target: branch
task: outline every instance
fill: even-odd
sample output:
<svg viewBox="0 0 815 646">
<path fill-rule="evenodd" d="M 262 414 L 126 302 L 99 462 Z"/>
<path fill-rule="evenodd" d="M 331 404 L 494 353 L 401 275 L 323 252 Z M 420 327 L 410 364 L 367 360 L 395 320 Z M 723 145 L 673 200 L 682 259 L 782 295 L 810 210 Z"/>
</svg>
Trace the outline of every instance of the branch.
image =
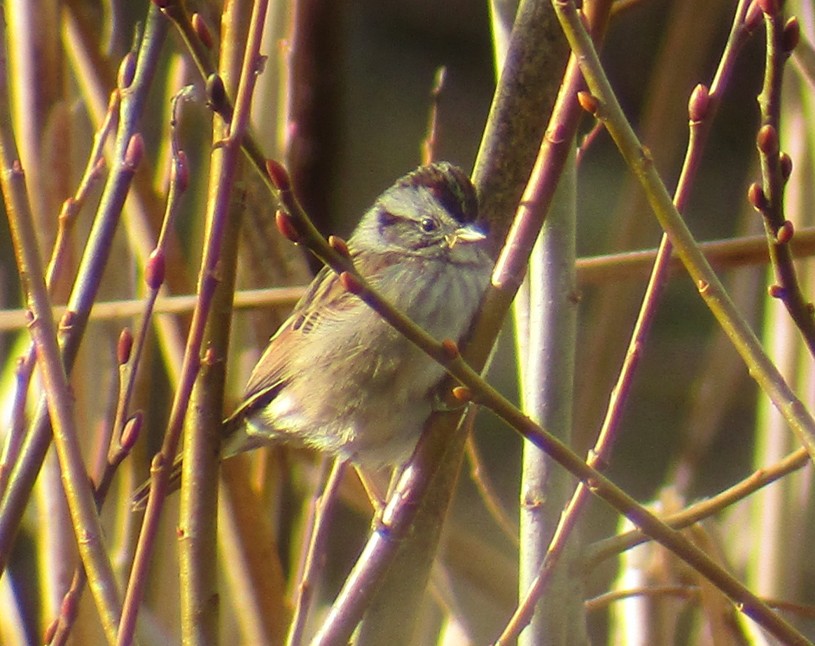
<svg viewBox="0 0 815 646">
<path fill-rule="evenodd" d="M 659 300 L 667 283 L 672 247 L 667 237 L 663 235 L 625 358 L 612 393 L 600 432 L 586 462 L 601 471 L 609 462 L 612 449 L 641 356 L 655 317 Z M 743 22 L 749 0 L 742 0 L 736 12 L 731 32 L 710 91 L 701 85 L 693 92 L 689 107 L 689 142 L 674 201 L 678 211 L 685 209 L 723 89 L 724 80 L 729 79 L 738 52 L 750 33 Z M 555 565 L 569 545 L 569 539 L 589 498 L 589 490 L 582 482 L 577 487 L 564 509 L 537 575 L 500 638 L 500 642 L 509 643 L 530 620 L 537 601 L 547 588 L 555 570 Z"/>
<path fill-rule="evenodd" d="M 627 163 L 632 169 L 641 183 L 657 218 L 673 244 L 705 302 L 731 340 L 755 379 L 784 417 L 801 444 L 815 457 L 815 422 L 764 351 L 754 333 L 739 312 L 705 258 L 677 210 L 650 159 L 649 151 L 640 143 L 624 115 L 602 68 L 589 36 L 583 27 L 574 3 L 558 0 L 553 1 L 574 51 L 578 54 L 582 71 L 593 95 L 583 94 L 583 105 L 603 121 Z"/>
<path fill-rule="evenodd" d="M 70 297 L 64 322 L 59 331 L 59 339 L 65 372 L 70 373 L 79 348 L 110 252 L 124 202 L 128 192 L 143 145 L 136 128 L 157 63 L 166 32 L 161 16 L 154 10 L 149 13 L 134 73 L 121 81 L 123 93 L 121 111 L 115 146 L 114 160 L 84 252 L 75 284 Z M 33 485 L 52 439 L 51 425 L 45 400 L 40 400 L 19 460 L 11 475 L 5 495 L 0 504 L 0 572 L 4 569 L 18 528 L 29 499 Z"/>
<path fill-rule="evenodd" d="M 767 37 L 764 85 L 758 100 L 761 111 L 761 125 L 756 138 L 763 182 L 753 184 L 748 191 L 749 201 L 762 214 L 770 257 L 776 280 L 769 290 L 771 296 L 781 300 L 801 333 L 810 353 L 815 357 L 815 307 L 807 300 L 802 292 L 794 265 L 790 244 L 794 234 L 793 223 L 786 219 L 783 202 L 784 188 L 792 169 L 790 157 L 779 150 L 779 133 L 783 68 L 799 39 L 799 26 L 795 17 L 784 23 L 780 2 L 765 0 L 758 3 L 764 13 Z"/>
<path fill-rule="evenodd" d="M 663 521 L 674 529 L 680 529 L 714 515 L 737 502 L 745 499 L 760 489 L 808 465 L 810 461 L 809 456 L 805 449 L 800 448 L 775 464 L 759 469 L 746 478 L 718 494 L 694 504 L 680 511 L 665 517 Z M 600 541 L 586 551 L 583 567 L 586 572 L 592 572 L 603 561 L 649 540 L 640 530 L 633 530 L 614 537 Z"/>
<path fill-rule="evenodd" d="M 194 23 L 186 9 L 185 3 L 180 0 L 152 0 L 173 23 L 181 35 L 202 77 L 209 83 L 210 79 L 217 76 L 217 68 L 210 52 L 212 37 L 200 16 Z M 266 160 L 259 145 L 250 131 L 242 136 L 239 144 L 255 169 L 271 191 L 275 192 L 269 176 L 265 171 Z M 211 102 L 213 109 L 227 121 L 231 120 L 233 113 L 236 109 L 227 93 L 223 92 L 217 96 L 216 100 Z"/>
<path fill-rule="evenodd" d="M 757 597 L 703 552 L 620 489 L 599 472 L 588 465 L 565 444 L 534 423 L 484 380 L 462 358 L 455 344 L 450 341 L 437 342 L 379 296 L 357 272 L 348 256 L 344 242 L 333 236 L 328 243 L 316 231 L 293 196 L 284 168 L 270 161 L 270 173 L 279 189 L 281 204 L 292 213 L 278 213 L 278 225 L 284 235 L 308 248 L 339 274 L 343 285 L 374 309 L 391 325 L 441 364 L 465 388 L 454 388 L 454 395 L 462 402 L 472 401 L 489 408 L 523 436 L 541 449 L 644 532 L 694 568 L 737 603 L 742 611 L 774 634 L 783 636 L 795 644 L 807 642 Z M 346 612 L 345 607 L 365 607 L 376 588 L 381 571 L 392 558 L 394 549 L 412 527 L 418 501 L 417 494 L 425 480 L 418 474 L 415 459 L 407 467 L 374 532 L 332 611 L 333 615 Z M 320 644 L 334 643 L 356 624 L 355 614 L 330 617 L 315 640 Z M 449 417 L 458 413 L 445 413 Z"/>
<path fill-rule="evenodd" d="M 73 399 L 58 346 L 56 329 L 46 284 L 24 177 L 11 124 L 6 62 L 6 22 L 3 13 L 0 17 L 0 169 L 0 179 L 19 272 L 32 317 L 29 326 L 43 380 L 65 492 L 80 555 L 89 577 L 91 588 L 106 636 L 112 641 L 121 611 L 121 602 L 112 567 L 105 548 L 101 526 L 80 448 L 78 430 L 73 414 Z M 133 158 L 141 154 L 133 152 Z"/>
<path fill-rule="evenodd" d="M 177 452 L 182 426 L 200 364 L 200 356 L 206 322 L 219 280 L 217 266 L 220 258 L 227 218 L 229 199 L 242 139 L 247 131 L 250 104 L 260 62 L 259 50 L 263 19 L 268 2 L 259 0 L 254 4 L 249 42 L 246 47 L 235 109 L 230 122 L 229 135 L 213 153 L 222 157 L 217 185 L 219 189 L 213 201 L 209 227 L 199 274 L 198 302 L 194 312 L 184 356 L 178 388 L 175 394 L 161 450 L 154 458 L 151 474 L 151 489 L 125 598 L 122 620 L 119 628 L 118 643 L 127 645 L 132 641 L 138 609 L 143 595 L 164 500 L 166 496 L 172 462 Z"/>
</svg>

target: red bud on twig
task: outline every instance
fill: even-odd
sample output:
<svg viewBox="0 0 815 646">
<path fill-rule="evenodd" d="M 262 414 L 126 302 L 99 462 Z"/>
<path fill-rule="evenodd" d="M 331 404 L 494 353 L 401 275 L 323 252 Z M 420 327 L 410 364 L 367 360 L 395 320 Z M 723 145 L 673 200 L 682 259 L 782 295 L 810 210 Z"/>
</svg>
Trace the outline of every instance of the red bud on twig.
<svg viewBox="0 0 815 646">
<path fill-rule="evenodd" d="M 143 426 L 143 421 L 144 417 L 142 411 L 136 411 L 132 417 L 126 422 L 120 438 L 120 445 L 123 452 L 128 453 L 134 447 Z"/>
<path fill-rule="evenodd" d="M 782 34 L 782 48 L 786 54 L 791 54 L 797 46 L 800 40 L 800 26 L 797 17 L 793 16 L 788 19 L 784 26 Z"/>
<path fill-rule="evenodd" d="M 768 208 L 769 204 L 765 193 L 762 187 L 758 182 L 753 182 L 748 189 L 748 200 L 755 210 L 762 212 Z"/>
<path fill-rule="evenodd" d="M 459 349 L 455 341 L 451 339 L 447 338 L 442 340 L 441 346 L 448 360 L 453 360 L 457 359 L 460 355 Z"/>
<path fill-rule="evenodd" d="M 202 44 L 209 49 L 212 49 L 214 45 L 214 39 L 212 33 L 203 17 L 198 12 L 192 14 L 191 19 L 192 27 Z"/>
<path fill-rule="evenodd" d="M 328 239 L 329 246 L 342 256 L 346 258 L 350 258 L 350 253 L 346 241 L 342 238 L 338 236 L 332 235 Z"/>
<path fill-rule="evenodd" d="M 749 6 L 744 21 L 744 27 L 747 32 L 751 33 L 760 25 L 763 20 L 763 14 L 759 6 L 757 1 L 754 0 Z"/>
<path fill-rule="evenodd" d="M 452 394 L 454 398 L 458 401 L 462 403 L 467 403 L 471 402 L 473 398 L 473 394 L 471 390 L 467 387 L 463 386 L 455 386 L 452 390 Z"/>
<path fill-rule="evenodd" d="M 756 0 L 756 3 L 763 13 L 767 15 L 772 16 L 776 14 L 780 11 L 781 5 L 781 0 Z"/>
<path fill-rule="evenodd" d="M 152 251 L 145 266 L 145 281 L 151 290 L 158 290 L 164 282 L 165 276 L 165 255 L 162 249 L 158 248 Z"/>
<path fill-rule="evenodd" d="M 696 123 L 701 122 L 707 116 L 710 103 L 709 90 L 707 86 L 703 84 L 698 84 L 691 94 L 688 107 L 689 113 L 689 118 L 691 122 Z"/>
<path fill-rule="evenodd" d="M 765 124 L 759 129 L 756 140 L 759 151 L 768 156 L 773 156 L 778 154 L 779 150 L 779 139 L 777 130 L 772 124 Z"/>
<path fill-rule="evenodd" d="M 275 222 L 279 232 L 288 240 L 296 244 L 300 242 L 300 236 L 290 215 L 283 211 L 277 210 L 275 217 Z"/>
<path fill-rule="evenodd" d="M 136 58 L 133 52 L 128 52 L 123 58 L 118 69 L 117 86 L 121 89 L 127 89 L 132 83 L 134 78 L 136 66 Z"/>
<path fill-rule="evenodd" d="M 777 299 L 784 299 L 786 296 L 786 290 L 781 286 L 776 284 L 772 284 L 768 289 L 768 293 L 770 297 Z"/>
<path fill-rule="evenodd" d="M 291 186 L 289 175 L 284 166 L 276 160 L 270 159 L 266 161 L 267 171 L 273 183 L 278 190 L 285 191 L 290 190 Z"/>
<path fill-rule="evenodd" d="M 231 113 L 225 87 L 222 78 L 217 74 L 210 74 L 205 83 L 207 101 L 210 107 L 228 121 L 231 117 Z"/>
<path fill-rule="evenodd" d="M 132 333 L 128 327 L 122 328 L 117 345 L 117 361 L 119 365 L 124 365 L 129 361 L 134 341 Z"/>
<path fill-rule="evenodd" d="M 791 175 L 793 168 L 793 163 L 791 157 L 786 153 L 782 152 L 779 156 L 780 172 L 781 170 L 782 177 L 785 182 L 788 180 Z"/>
<path fill-rule="evenodd" d="M 356 276 L 350 272 L 344 271 L 339 274 L 340 285 L 341 284 L 345 290 L 352 294 L 357 295 L 361 294 L 364 289 L 362 284 Z"/>
<path fill-rule="evenodd" d="M 794 226 L 792 222 L 787 219 L 778 229 L 776 233 L 776 239 L 777 243 L 782 244 L 788 244 L 792 239 L 794 235 Z"/>
<path fill-rule="evenodd" d="M 599 99 L 587 91 L 582 91 L 577 94 L 578 102 L 582 109 L 596 117 L 600 105 Z"/>
<path fill-rule="evenodd" d="M 126 149 L 124 159 L 124 165 L 131 170 L 135 171 L 144 156 L 144 141 L 140 133 L 137 133 L 131 136 Z"/>
</svg>

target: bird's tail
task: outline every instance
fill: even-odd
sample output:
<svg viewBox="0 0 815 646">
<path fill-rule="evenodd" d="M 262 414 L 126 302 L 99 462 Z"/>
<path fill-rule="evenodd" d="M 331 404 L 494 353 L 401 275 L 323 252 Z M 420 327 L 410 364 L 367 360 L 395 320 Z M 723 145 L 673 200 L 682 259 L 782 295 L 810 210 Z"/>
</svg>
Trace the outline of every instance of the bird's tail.
<svg viewBox="0 0 815 646">
<path fill-rule="evenodd" d="M 257 438 L 251 438 L 246 435 L 244 419 L 245 415 L 242 409 L 223 421 L 222 431 L 221 458 L 225 459 L 240 452 L 253 449 L 265 443 Z M 136 488 L 131 498 L 131 505 L 134 512 L 146 508 L 151 489 L 151 480 L 148 479 Z M 181 453 L 175 459 L 172 465 L 168 483 L 168 494 L 177 491 L 181 485 L 182 462 Z"/>
<path fill-rule="evenodd" d="M 148 479 L 136 488 L 131 498 L 131 506 L 133 511 L 137 511 L 145 509 L 151 492 L 151 484 L 152 480 Z M 172 493 L 180 489 L 181 484 L 182 462 L 182 458 L 180 454 L 174 460 L 169 477 L 167 493 Z"/>
</svg>

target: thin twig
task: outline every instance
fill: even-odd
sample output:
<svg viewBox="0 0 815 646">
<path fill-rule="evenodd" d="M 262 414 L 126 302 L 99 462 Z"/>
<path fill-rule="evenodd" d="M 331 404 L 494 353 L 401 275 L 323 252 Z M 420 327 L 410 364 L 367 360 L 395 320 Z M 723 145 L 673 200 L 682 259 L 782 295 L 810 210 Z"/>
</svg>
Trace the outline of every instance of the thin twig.
<svg viewBox="0 0 815 646">
<path fill-rule="evenodd" d="M 128 452 L 122 450 L 120 437 L 124 430 L 130 409 L 130 403 L 135 387 L 136 377 L 147 339 L 157 299 L 165 278 L 165 257 L 167 233 L 173 225 L 180 203 L 180 197 L 186 189 L 189 181 L 189 170 L 184 152 L 177 147 L 177 134 L 173 125 L 171 135 L 173 143 L 173 151 L 168 194 L 162 227 L 155 247 L 146 266 L 145 277 L 148 293 L 143 303 L 140 324 L 127 357 L 120 365 L 121 382 L 115 417 L 109 436 L 106 469 L 99 479 L 97 488 L 104 498 L 117 467 Z M 173 109 L 174 115 L 179 98 L 178 94 L 174 100 Z"/>
<path fill-rule="evenodd" d="M 601 285 L 622 280 L 636 280 L 647 277 L 658 252 L 657 248 L 644 250 L 585 257 L 577 260 L 577 286 Z M 698 245 L 712 267 L 723 269 L 766 265 L 769 261 L 766 238 L 764 234 L 702 242 Z M 233 309 L 252 309 L 270 307 L 289 307 L 298 301 L 305 291 L 305 286 L 291 286 L 240 290 L 236 291 Z M 91 321 L 133 318 L 142 312 L 144 304 L 143 299 L 126 299 L 124 300 L 101 301 L 95 304 L 90 316 Z M 195 308 L 196 294 L 158 296 L 154 309 L 155 314 L 182 314 L 191 312 Z M 807 227 L 796 231 L 791 246 L 794 258 L 803 258 L 815 255 L 815 227 Z M 26 309 L 2 309 L 0 313 L 0 332 L 19 330 L 26 326 Z M 670 272 L 683 271 L 682 260 L 672 255 L 669 265 Z M 55 318 L 61 317 L 66 310 L 66 306 L 54 305 Z"/>
<path fill-rule="evenodd" d="M 699 599 L 702 590 L 697 586 L 689 585 L 662 585 L 611 591 L 586 600 L 585 604 L 588 612 L 594 612 L 607 609 L 610 604 L 634 597 L 646 597 L 650 598 L 663 597 L 675 597 L 685 599 Z M 815 607 L 808 605 L 790 602 L 774 598 L 762 597 L 768 606 L 795 615 L 800 618 L 811 619 L 815 618 Z"/>
<path fill-rule="evenodd" d="M 657 253 L 657 249 L 623 252 L 578 259 L 577 263 L 578 277 L 578 284 L 582 286 L 606 284 L 623 280 L 645 278 L 653 264 Z M 726 269 L 754 265 L 766 265 L 769 261 L 766 234 L 697 243 L 709 263 L 716 269 Z M 790 245 L 794 258 L 804 258 L 815 254 L 815 227 L 807 227 L 796 231 Z M 685 270 L 681 258 L 673 256 L 670 263 L 671 272 Z"/>
<path fill-rule="evenodd" d="M 136 52 L 134 50 L 123 59 L 116 70 L 107 59 L 101 57 L 98 47 L 98 33 L 77 0 L 66 0 L 62 18 L 62 46 L 81 95 L 85 107 L 92 122 L 101 122 L 105 107 L 105 99 L 109 87 L 116 82 L 132 76 Z M 160 229 L 165 196 L 158 193 L 152 181 L 156 174 L 148 159 L 143 160 L 143 170 L 134 177 L 125 205 L 123 222 L 128 244 L 133 253 L 140 272 L 144 273 Z M 164 364 L 171 382 L 177 383 L 177 373 L 183 354 L 186 321 L 160 316 L 153 319 L 159 347 L 164 357 Z M 193 285 L 187 271 L 185 256 L 176 231 L 171 228 L 166 247 L 166 281 L 168 290 L 181 294 L 192 292 Z M 105 151 L 110 167 L 115 168 L 115 152 L 112 146 Z M 125 96 L 126 102 L 130 103 L 129 91 Z M 167 28 L 166 21 L 162 19 L 162 28 Z"/>
<path fill-rule="evenodd" d="M 700 590 L 698 586 L 684 585 L 672 585 L 650 586 L 638 588 L 630 588 L 603 593 L 593 598 L 586 600 L 585 604 L 587 612 L 594 612 L 606 609 L 613 603 L 636 597 L 656 598 L 665 597 L 674 597 L 684 599 L 692 599 L 699 600 Z"/>
<path fill-rule="evenodd" d="M 518 543 L 517 523 L 513 522 L 505 511 L 496 491 L 488 479 L 474 435 L 470 433 L 467 438 L 465 448 L 465 454 L 470 465 L 471 479 L 476 487 L 488 512 L 502 532 L 516 547 Z"/>
<path fill-rule="evenodd" d="M 218 640 L 220 615 L 218 582 L 217 521 L 218 468 L 231 319 L 231 306 L 235 285 L 239 237 L 245 205 L 242 191 L 238 187 L 245 173 L 239 152 L 221 154 L 216 150 L 237 124 L 215 117 L 212 127 L 212 153 L 210 161 L 205 221 L 207 231 L 211 231 L 217 222 L 221 223 L 217 268 L 217 273 L 199 352 L 204 354 L 190 396 L 185 421 L 186 430 L 183 451 L 179 516 L 178 520 L 181 622 L 181 640 L 188 644 L 213 644 Z M 250 0 L 235 0 L 222 15 L 221 30 L 223 35 L 219 55 L 219 77 L 230 94 L 252 91 L 254 86 L 240 88 L 250 74 L 258 74 L 260 35 L 266 7 Z M 229 196 L 225 205 L 223 199 L 225 193 Z M 224 166 L 234 166 L 231 171 Z"/>
<path fill-rule="evenodd" d="M 421 158 L 423 164 L 428 164 L 435 160 L 436 156 L 439 136 L 439 120 L 438 116 L 440 99 L 443 91 L 446 78 L 446 67 L 442 66 L 437 69 L 430 95 L 431 103 L 426 137 L 422 142 L 421 148 L 422 152 Z"/>
<path fill-rule="evenodd" d="M 799 27 L 795 17 L 785 24 L 780 2 L 760 2 L 764 15 L 767 39 L 764 84 L 758 100 L 761 111 L 761 125 L 756 138 L 762 177 L 761 185 L 753 184 L 747 193 L 752 205 L 762 214 L 771 262 L 777 283 L 769 288 L 770 295 L 782 301 L 793 321 L 800 331 L 811 355 L 815 356 L 815 306 L 807 300 L 801 289 L 789 244 L 795 234 L 793 224 L 786 219 L 783 201 L 784 187 L 791 171 L 791 159 L 785 154 L 780 152 L 779 134 L 783 69 L 788 58 L 798 41 Z"/>
<path fill-rule="evenodd" d="M 203 79 L 208 80 L 217 74 L 217 69 L 209 48 L 202 40 L 201 36 L 193 24 L 184 2 L 177 0 L 166 0 L 161 3 L 161 9 L 165 14 L 175 25 L 184 40 Z M 241 138 L 240 145 L 253 166 L 267 186 L 274 194 L 275 188 L 265 170 L 266 160 L 259 145 L 250 131 Z M 225 92 L 213 108 L 228 120 L 237 107 L 233 105 L 229 96 Z"/>
<path fill-rule="evenodd" d="M 73 197 L 66 199 L 58 218 L 58 231 L 46 272 L 46 284 L 50 295 L 61 272 L 72 229 L 91 188 L 99 178 L 103 169 L 103 148 L 111 133 L 115 129 L 118 117 L 120 101 L 119 89 L 112 91 L 105 119 L 101 127 L 94 135 L 94 142 L 85 170 Z M 25 408 L 29 386 L 35 362 L 35 351 L 33 343 L 18 362 L 14 397 L 10 415 L 10 429 L 0 462 L 0 500 L 4 494 L 9 474 L 19 454 L 23 439 L 23 432 L 25 428 Z M 21 323 L 25 325 L 26 310 L 19 310 Z M 62 317 L 64 312 L 55 313 L 54 317 Z"/>
<path fill-rule="evenodd" d="M 521 360 L 520 381 L 521 408 L 525 413 L 567 445 L 573 442 L 575 351 L 577 344 L 577 304 L 575 278 L 577 201 L 576 166 L 573 156 L 568 162 L 560 178 L 551 208 L 531 255 L 525 282 L 528 286 L 525 301 L 515 300 L 516 311 L 526 309 L 526 337 L 516 336 Z M 534 446 L 525 442 L 523 447 L 519 501 L 519 593 L 523 595 L 536 578 L 558 524 L 558 519 L 573 490 L 574 480 Z M 552 570 L 551 584 L 546 597 L 538 595 L 528 607 L 531 611 L 525 631 L 518 637 L 519 646 L 530 646 L 547 641 L 553 635 L 571 635 L 578 643 L 587 639 L 580 584 L 571 577 L 571 562 L 580 552 L 579 541 L 570 541 L 568 546 L 564 544 L 564 562 Z"/>
<path fill-rule="evenodd" d="M 624 158 L 641 182 L 657 218 L 680 256 L 703 299 L 731 340 L 755 379 L 784 417 L 799 441 L 815 458 L 815 422 L 764 351 L 755 335 L 730 298 L 715 273 L 705 259 L 692 235 L 682 219 L 651 161 L 647 149 L 642 146 L 625 117 L 604 74 L 591 40 L 580 22 L 579 15 L 573 3 L 553 0 L 573 49 L 580 54 L 581 68 L 593 95 L 584 97 L 585 103 L 606 125 Z"/>
<path fill-rule="evenodd" d="M 290 307 L 300 299 L 305 292 L 306 286 L 276 287 L 236 291 L 233 309 L 252 309 L 274 307 Z M 101 321 L 121 319 L 129 319 L 142 313 L 144 308 L 144 299 L 127 299 L 125 300 L 103 301 L 96 303 L 90 317 L 90 321 Z M 154 314 L 184 314 L 194 311 L 197 296 L 193 294 L 170 296 L 158 296 L 153 309 Z M 21 309 L 0 310 L 0 332 L 24 329 L 26 323 L 26 309 Z M 66 306 L 53 306 L 55 319 L 61 317 L 66 311 Z"/>
<path fill-rule="evenodd" d="M 319 487 L 317 496 L 312 505 L 307 537 L 307 546 L 298 581 L 298 593 L 295 600 L 294 611 L 286 642 L 287 646 L 301 646 L 310 608 L 316 588 L 316 578 L 323 564 L 327 540 L 330 535 L 330 506 L 335 502 L 339 488 L 346 469 L 346 461 L 334 460 L 326 477 Z"/>
<path fill-rule="evenodd" d="M 574 52 L 580 54 L 581 68 L 589 86 L 595 96 L 584 98 L 584 104 L 591 106 L 593 112 L 602 116 L 626 160 L 637 173 L 645 188 L 661 223 L 673 241 L 706 301 L 723 326 L 731 331 L 730 335 L 743 357 L 754 370 L 754 375 L 782 411 L 801 441 L 807 448 L 811 455 L 815 454 L 813 435 L 815 424 L 764 353 L 752 332 L 740 316 L 715 275 L 705 261 L 680 216 L 676 212 L 647 155 L 622 114 L 598 60 L 590 39 L 580 20 L 578 12 L 573 3 L 560 0 L 552 0 Z M 763 616 L 762 621 L 769 621 L 773 631 L 793 635 L 792 629 L 777 617 L 769 614 Z"/>
<path fill-rule="evenodd" d="M 748 497 L 760 489 L 808 465 L 810 461 L 806 449 L 800 448 L 775 464 L 758 470 L 743 480 L 715 495 L 668 516 L 662 520 L 675 529 L 680 529 L 711 516 Z M 649 540 L 650 539 L 637 530 L 632 531 L 600 541 L 586 550 L 583 566 L 586 572 L 591 572 L 603 561 Z"/>
</svg>

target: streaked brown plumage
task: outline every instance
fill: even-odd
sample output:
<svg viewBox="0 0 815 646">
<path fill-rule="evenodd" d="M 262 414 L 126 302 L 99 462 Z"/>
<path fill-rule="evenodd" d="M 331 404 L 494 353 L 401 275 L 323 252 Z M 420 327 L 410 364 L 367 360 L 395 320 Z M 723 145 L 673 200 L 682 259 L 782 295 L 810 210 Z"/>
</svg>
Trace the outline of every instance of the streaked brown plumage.
<svg viewBox="0 0 815 646">
<path fill-rule="evenodd" d="M 332 269 L 321 270 L 288 319 L 274 335 L 248 381 L 241 406 L 224 422 L 223 458 L 278 440 L 316 449 L 371 468 L 406 462 L 433 406 L 435 388 L 443 376 L 443 369 L 397 332 L 361 300 L 343 289 Z M 387 189 L 364 216 L 347 243 L 356 267 L 378 292 L 436 338 L 459 340 L 466 333 L 487 283 L 493 265 L 484 247 L 485 235 L 473 226 L 478 211 L 475 190 L 464 172 L 449 163 L 438 163 L 418 168 Z"/>
</svg>

